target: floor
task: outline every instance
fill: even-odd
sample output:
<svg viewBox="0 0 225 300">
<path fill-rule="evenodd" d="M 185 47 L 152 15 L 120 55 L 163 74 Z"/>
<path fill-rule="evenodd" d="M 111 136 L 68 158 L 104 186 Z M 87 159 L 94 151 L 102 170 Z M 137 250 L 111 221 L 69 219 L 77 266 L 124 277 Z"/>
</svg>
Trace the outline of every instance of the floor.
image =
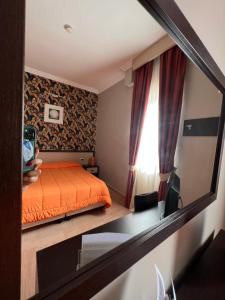
<svg viewBox="0 0 225 300">
<path fill-rule="evenodd" d="M 123 206 L 123 198 L 111 190 L 110 192 L 113 203 L 111 208 L 94 210 L 72 218 L 73 219 L 57 224 L 51 224 L 22 234 L 22 257 L 21 270 L 22 274 L 21 276 L 22 280 L 21 285 L 21 299 L 24 300 L 29 298 L 34 295 L 37 291 L 36 264 L 36 252 L 41 249 L 81 233 L 119 218 L 129 213 L 129 210 Z"/>
</svg>

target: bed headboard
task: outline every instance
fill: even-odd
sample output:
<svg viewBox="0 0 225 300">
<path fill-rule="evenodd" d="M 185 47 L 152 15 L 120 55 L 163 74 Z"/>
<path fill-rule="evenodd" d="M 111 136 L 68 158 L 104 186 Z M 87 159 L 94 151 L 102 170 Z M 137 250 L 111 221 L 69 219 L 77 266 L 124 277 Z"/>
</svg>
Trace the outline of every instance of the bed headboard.
<svg viewBox="0 0 225 300">
<path fill-rule="evenodd" d="M 39 156 L 43 161 L 43 162 L 62 161 L 75 161 L 81 164 L 88 164 L 88 159 L 93 156 L 93 152 L 40 152 Z"/>
</svg>

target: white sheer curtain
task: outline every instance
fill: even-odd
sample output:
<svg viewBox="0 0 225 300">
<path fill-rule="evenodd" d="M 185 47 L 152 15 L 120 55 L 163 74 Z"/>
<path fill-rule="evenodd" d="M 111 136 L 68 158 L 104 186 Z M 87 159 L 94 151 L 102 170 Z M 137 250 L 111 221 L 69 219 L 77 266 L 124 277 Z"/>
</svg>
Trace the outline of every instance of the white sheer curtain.
<svg viewBox="0 0 225 300">
<path fill-rule="evenodd" d="M 133 207 L 133 201 L 134 195 L 139 194 L 152 192 L 158 190 L 159 182 L 159 167 L 158 144 L 158 108 L 159 86 L 159 59 L 155 59 L 153 67 L 153 71 L 150 89 L 149 100 L 148 104 L 142 132 L 141 140 L 137 160 L 136 167 L 135 165 L 136 173 L 136 177 L 133 190 L 133 195 L 132 200 L 131 207 Z"/>
</svg>

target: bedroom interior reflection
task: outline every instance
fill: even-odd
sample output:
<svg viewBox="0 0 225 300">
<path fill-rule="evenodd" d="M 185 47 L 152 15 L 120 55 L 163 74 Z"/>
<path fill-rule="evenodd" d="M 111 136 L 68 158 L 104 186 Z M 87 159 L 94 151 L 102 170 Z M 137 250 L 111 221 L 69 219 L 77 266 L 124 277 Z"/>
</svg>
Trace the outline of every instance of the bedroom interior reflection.
<svg viewBox="0 0 225 300">
<path fill-rule="evenodd" d="M 77 239 L 69 241 L 74 249 L 73 254 L 76 258 L 74 264 L 68 272 L 77 270 L 147 228 L 159 224 L 161 220 L 188 205 L 200 197 L 210 192 L 217 141 L 218 126 L 222 102 L 222 96 L 200 69 L 179 49 L 165 32 L 137 1 L 116 1 L 120 8 L 119 13 L 113 0 L 106 4 L 99 0 L 99 6 L 88 1 L 81 2 L 69 1 L 65 10 L 61 10 L 60 5 L 65 8 L 63 1 L 58 1 L 59 6 L 55 11 L 51 9 L 51 0 L 37 1 L 27 1 L 26 16 L 25 96 L 24 114 L 25 124 L 35 127 L 37 134 L 37 142 L 40 152 L 39 156 L 43 161 L 40 178 L 23 193 L 23 203 L 22 220 L 24 232 L 22 237 L 27 243 L 34 232 L 49 231 L 54 235 L 54 225 L 59 232 L 69 228 L 65 238 L 71 238 L 79 234 Z M 44 272 L 43 262 L 48 260 L 52 253 L 50 247 L 48 252 L 41 252 L 37 255 L 38 273 Z M 92 229 L 125 216 L 128 225 L 104 226 L 97 231 Z M 121 206 L 126 213 L 110 216 Z M 47 241 L 44 248 L 62 241 L 53 238 L 53 243 Z M 80 232 L 74 232 L 73 223 L 75 219 Z M 51 282 L 42 282 L 38 286 L 46 288 Z M 138 222 L 136 229 L 128 227 L 133 222 Z M 89 219 L 90 224 L 86 226 L 83 220 Z M 63 261 L 64 251 L 59 258 Z M 105 16 L 110 10 L 110 18 Z M 89 235 L 83 233 L 88 231 Z"/>
</svg>

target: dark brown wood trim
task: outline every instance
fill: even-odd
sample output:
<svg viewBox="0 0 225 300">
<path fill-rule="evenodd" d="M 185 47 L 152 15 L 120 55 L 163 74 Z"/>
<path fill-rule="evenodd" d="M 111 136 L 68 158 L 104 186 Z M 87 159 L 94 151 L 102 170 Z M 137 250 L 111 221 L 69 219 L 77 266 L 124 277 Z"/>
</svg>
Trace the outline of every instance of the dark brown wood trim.
<svg viewBox="0 0 225 300">
<path fill-rule="evenodd" d="M 2 299 L 20 299 L 20 265 L 21 243 L 21 150 L 23 115 L 23 86 L 24 66 L 23 62 L 24 46 L 25 0 L 9 0 L 0 2 L 0 40 L 1 48 L 0 63 L 1 67 L 0 80 L 0 147 L 1 151 L 0 160 L 0 223 L 1 229 L 0 246 L 0 270 L 1 274 L 0 289 Z M 183 209 L 166 218 L 156 227 L 143 232 L 129 241 L 98 259 L 75 274 L 69 276 L 32 299 L 89 299 L 153 249 L 173 233 L 194 217 L 215 200 L 222 140 L 222 135 L 224 123 L 224 103 L 223 105 L 220 129 L 212 183 L 212 192 L 192 203 Z M 222 73 L 174 1 L 156 0 L 139 0 L 158 22 L 170 33 L 177 43 L 183 50 L 202 70 L 224 95 L 225 93 L 225 79 Z M 11 175 L 14 169 L 14 176 Z"/>
<path fill-rule="evenodd" d="M 220 123 L 219 121 L 218 137 L 217 144 L 215 157 L 214 164 L 212 179 L 211 186 L 211 192 L 215 193 L 217 196 L 218 180 L 220 167 L 221 159 L 221 153 L 223 148 L 224 142 L 224 132 L 225 114 L 225 95 L 224 93 L 223 98 L 221 110 Z"/>
<path fill-rule="evenodd" d="M 21 147 L 22 135 L 23 113 L 23 74 L 25 15 L 25 0 L 8 0 L 0 2 L 0 46 L 1 50 L 0 59 L 0 64 L 1 68 L 0 75 L 0 226 L 1 230 L 0 239 L 0 289 L 1 299 L 20 299 L 21 247 Z"/>
<path fill-rule="evenodd" d="M 31 299 L 89 299 L 124 272 L 168 237 L 203 210 L 216 199 L 216 187 L 218 179 L 218 174 L 224 123 L 224 113 L 225 109 L 223 103 L 217 148 L 214 169 L 211 192 L 192 203 L 183 209 L 176 212 L 162 221 L 159 226 L 147 230 L 115 249 L 96 260 L 76 273 L 70 275 L 43 292 Z M 217 87 L 221 92 L 225 93 L 225 78 L 205 47 L 192 28 L 174 1 L 154 0 L 139 0 L 152 15 L 174 39 L 177 43 L 193 62 L 195 62 Z"/>
</svg>

